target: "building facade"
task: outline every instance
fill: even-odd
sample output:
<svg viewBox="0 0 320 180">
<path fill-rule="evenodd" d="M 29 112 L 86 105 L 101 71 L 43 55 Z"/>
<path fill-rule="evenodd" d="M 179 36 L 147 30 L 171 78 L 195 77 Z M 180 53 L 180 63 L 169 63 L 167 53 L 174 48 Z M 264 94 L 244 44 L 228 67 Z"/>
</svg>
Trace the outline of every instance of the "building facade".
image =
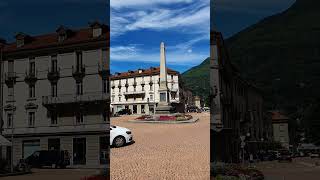
<svg viewBox="0 0 320 180">
<path fill-rule="evenodd" d="M 135 71 L 131 71 L 119 73 L 115 73 L 115 74 L 111 76 L 111 111 L 114 113 L 118 112 L 123 109 L 130 109 L 133 114 L 155 114 L 155 108 L 157 107 L 160 100 L 159 88 L 160 78 L 160 67 L 152 67 L 148 69 L 139 69 Z M 184 99 L 182 87 L 180 82 L 180 76 L 179 72 L 167 68 L 167 83 L 169 91 L 169 100 L 172 106 L 175 107 L 178 112 L 184 112 Z"/>
<path fill-rule="evenodd" d="M 246 151 L 246 153 L 254 152 L 258 148 L 258 144 L 268 139 L 269 133 L 265 132 L 264 125 L 265 122 L 263 114 L 263 99 L 262 94 L 259 89 L 252 84 L 243 79 L 240 75 L 240 73 L 231 62 L 221 33 L 213 31 L 212 30 L 211 36 L 210 82 L 211 88 L 210 94 L 211 106 L 211 150 L 211 162 L 219 162 L 236 163 L 240 161 L 242 151 Z M 241 143 L 241 139 L 243 136 L 245 140 L 245 144 Z"/>
<path fill-rule="evenodd" d="M 289 136 L 289 132 L 288 128 L 289 118 L 283 114 L 279 111 L 272 111 L 268 112 L 270 113 L 272 121 L 273 131 L 273 135 L 274 141 L 281 143 L 281 145 L 285 148 L 289 149 L 289 141 L 290 143 Z"/>
<path fill-rule="evenodd" d="M 22 158 L 26 158 L 36 150 L 68 150 L 71 156 L 71 167 L 99 167 L 108 163 L 109 141 L 109 108 L 110 104 L 109 91 L 109 27 L 98 22 L 94 22 L 88 27 L 78 30 L 74 30 L 61 26 L 53 33 L 36 36 L 32 36 L 22 33 L 16 34 L 16 42 L 5 44 L 3 50 L 1 66 L 2 108 L 3 129 L 2 134 L 8 139 L 13 141 L 13 151 L 10 146 L 2 150 L 2 156 L 9 158 L 13 152 L 13 163 L 15 164 Z"/>
</svg>

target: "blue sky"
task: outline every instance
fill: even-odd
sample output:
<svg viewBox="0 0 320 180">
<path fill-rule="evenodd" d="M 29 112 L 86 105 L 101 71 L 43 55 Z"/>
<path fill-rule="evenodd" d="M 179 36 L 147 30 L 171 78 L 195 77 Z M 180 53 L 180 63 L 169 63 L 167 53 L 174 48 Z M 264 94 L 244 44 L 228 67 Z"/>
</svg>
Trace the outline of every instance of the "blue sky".
<svg viewBox="0 0 320 180">
<path fill-rule="evenodd" d="M 109 19 L 108 15 L 109 11 L 108 5 L 108 1 L 104 0 L 30 0 L 26 1 L 20 0 L 0 0 L 0 37 L 5 39 L 8 41 L 14 41 L 14 37 L 17 32 L 23 32 L 31 35 L 44 34 L 42 33 L 54 32 L 60 24 L 72 28 L 86 27 L 90 21 L 98 20 L 107 24 L 109 23 Z"/>
<path fill-rule="evenodd" d="M 213 8 L 211 14 L 212 19 L 213 23 L 211 25 L 213 28 L 221 32 L 224 36 L 224 38 L 227 38 L 249 26 L 256 23 L 260 20 L 268 16 L 281 12 L 285 10 L 293 4 L 296 0 L 211 0 L 211 5 Z"/>
<path fill-rule="evenodd" d="M 168 67 L 182 72 L 200 63 L 210 55 L 209 51 L 210 27 L 210 4 L 209 0 L 121 0 L 111 0 L 111 70 L 113 73 L 141 68 L 148 68 L 151 66 L 159 66 L 160 56 L 160 44 L 163 40 L 166 46 L 167 63 Z"/>
</svg>

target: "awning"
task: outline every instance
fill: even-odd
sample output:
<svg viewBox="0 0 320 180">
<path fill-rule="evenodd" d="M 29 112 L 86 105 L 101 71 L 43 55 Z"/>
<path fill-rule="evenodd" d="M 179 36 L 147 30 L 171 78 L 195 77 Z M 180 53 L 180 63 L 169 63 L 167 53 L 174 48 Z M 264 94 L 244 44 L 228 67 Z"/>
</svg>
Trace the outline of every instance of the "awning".
<svg viewBox="0 0 320 180">
<path fill-rule="evenodd" d="M 11 146 L 11 142 L 9 141 L 1 135 L 0 136 L 0 146 Z"/>
</svg>

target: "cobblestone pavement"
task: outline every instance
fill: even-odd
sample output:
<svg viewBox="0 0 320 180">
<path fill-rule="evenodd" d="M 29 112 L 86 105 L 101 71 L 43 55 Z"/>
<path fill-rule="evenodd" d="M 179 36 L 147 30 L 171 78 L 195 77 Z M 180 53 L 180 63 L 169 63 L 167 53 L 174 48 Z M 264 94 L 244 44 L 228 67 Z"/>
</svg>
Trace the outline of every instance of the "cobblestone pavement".
<svg viewBox="0 0 320 180">
<path fill-rule="evenodd" d="M 312 159 L 308 157 L 306 158 L 295 158 L 292 163 L 280 163 L 276 161 L 259 163 L 255 166 L 263 172 L 266 178 L 264 179 L 269 180 L 299 180 L 303 179 L 308 180 L 319 180 L 320 178 L 320 166 L 316 166 L 314 162 L 319 162 L 320 164 L 320 160 L 319 158 L 315 159 Z"/>
<path fill-rule="evenodd" d="M 17 176 L 1 177 L 0 179 L 3 180 L 79 180 L 84 177 L 86 176 L 90 176 L 98 173 L 99 171 L 100 170 L 90 169 L 32 169 L 33 174 L 29 174 Z"/>
<path fill-rule="evenodd" d="M 195 117 L 199 117 L 199 122 L 188 124 L 161 124 L 131 123 L 127 121 L 134 118 L 136 116 L 126 116 L 114 118 L 111 119 L 111 124 L 128 128 L 132 130 L 135 143 L 124 147 L 111 149 L 111 162 L 110 166 L 111 170 L 111 179 L 114 180 L 209 180 L 209 161 L 210 147 L 209 143 L 210 137 L 210 117 L 209 113 L 200 113 L 198 114 L 191 114 Z"/>
</svg>

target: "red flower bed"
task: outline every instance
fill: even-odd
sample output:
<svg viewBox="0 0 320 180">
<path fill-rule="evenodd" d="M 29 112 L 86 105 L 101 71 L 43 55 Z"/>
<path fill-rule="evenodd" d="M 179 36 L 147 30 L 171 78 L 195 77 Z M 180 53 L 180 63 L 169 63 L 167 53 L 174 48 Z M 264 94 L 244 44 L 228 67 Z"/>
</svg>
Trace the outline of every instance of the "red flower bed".
<svg viewBox="0 0 320 180">
<path fill-rule="evenodd" d="M 147 120 L 152 118 L 153 117 L 148 115 L 145 115 L 141 116 L 135 119 L 138 120 Z"/>
<path fill-rule="evenodd" d="M 175 121 L 176 119 L 176 117 L 174 116 L 160 116 L 159 119 L 161 121 Z"/>
</svg>

